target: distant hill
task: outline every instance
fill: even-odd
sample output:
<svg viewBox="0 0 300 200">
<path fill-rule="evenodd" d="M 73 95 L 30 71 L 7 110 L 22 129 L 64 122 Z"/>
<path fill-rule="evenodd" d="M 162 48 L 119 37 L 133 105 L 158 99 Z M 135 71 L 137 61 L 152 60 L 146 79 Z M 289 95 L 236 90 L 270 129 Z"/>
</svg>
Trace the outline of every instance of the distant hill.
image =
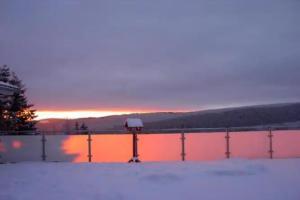
<svg viewBox="0 0 300 200">
<path fill-rule="evenodd" d="M 193 114 L 186 116 L 184 116 L 173 119 L 162 120 L 157 122 L 150 122 L 145 124 L 146 128 L 153 129 L 179 128 L 183 126 L 187 128 L 206 128 L 241 127 L 257 126 L 276 125 L 300 125 L 300 103 L 292 103 L 288 104 L 280 104 L 264 105 L 243 107 L 224 109 L 211 110 L 207 111 L 191 113 Z"/>
<path fill-rule="evenodd" d="M 281 104 L 263 105 L 231 108 L 208 110 L 193 112 L 163 112 L 153 113 L 118 115 L 96 118 L 85 118 L 68 120 L 60 119 L 52 119 L 42 120 L 38 122 L 37 127 L 39 130 L 52 131 L 58 131 L 73 130 L 75 126 L 76 121 L 80 123 L 85 123 L 90 130 L 118 130 L 122 129 L 125 118 L 135 117 L 140 118 L 144 121 L 145 129 L 156 129 L 179 128 L 183 125 L 187 128 L 203 128 L 236 127 L 265 126 L 274 124 L 277 125 L 286 125 L 295 126 L 300 125 L 300 103 L 289 103 L 287 104 Z"/>
<path fill-rule="evenodd" d="M 144 123 L 150 122 L 154 122 L 169 119 L 175 118 L 187 115 L 187 113 L 173 112 L 159 112 L 157 113 L 145 113 L 141 114 L 137 113 L 133 114 L 117 115 L 95 118 L 91 118 L 69 119 L 70 120 L 62 119 L 50 119 L 40 120 L 37 124 L 38 130 L 51 131 L 61 131 L 70 130 L 74 129 L 76 121 L 80 124 L 85 123 L 90 130 L 103 130 L 122 129 L 124 121 L 128 118 L 141 118 Z"/>
</svg>

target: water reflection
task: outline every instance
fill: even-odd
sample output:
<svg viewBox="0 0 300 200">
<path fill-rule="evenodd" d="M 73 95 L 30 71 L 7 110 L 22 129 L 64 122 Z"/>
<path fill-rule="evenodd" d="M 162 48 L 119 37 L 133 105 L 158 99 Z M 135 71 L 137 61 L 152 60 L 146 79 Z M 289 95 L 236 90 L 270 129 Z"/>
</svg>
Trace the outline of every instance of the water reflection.
<svg viewBox="0 0 300 200">
<path fill-rule="evenodd" d="M 177 161 L 181 159 L 180 155 L 181 153 L 181 148 L 180 135 L 178 134 L 163 134 L 161 135 L 139 135 L 138 140 L 139 138 L 138 145 L 138 152 L 140 160 L 145 161 Z"/>
<path fill-rule="evenodd" d="M 187 160 L 192 160 L 196 161 L 201 160 L 211 160 L 224 159 L 225 157 L 225 133 L 189 133 L 191 134 L 187 134 L 186 141 L 186 156 Z"/>
<path fill-rule="evenodd" d="M 275 135 L 274 133 L 273 143 L 274 149 L 274 158 L 283 158 L 296 157 L 300 157 L 300 131 L 277 131 Z"/>
<path fill-rule="evenodd" d="M 80 136 L 62 136 L 67 138 L 61 141 L 63 141 L 61 145 L 62 146 L 61 148 L 65 155 L 69 155 L 72 162 L 87 162 L 87 152 L 88 146 L 87 141 L 87 137 L 83 135 L 78 135 Z M 57 136 L 52 136 L 53 138 L 53 143 L 55 143 L 57 141 L 55 137 Z M 57 159 L 57 155 L 53 154 L 52 157 Z M 51 146 L 57 147 L 57 145 L 53 145 Z M 61 158 L 61 160 L 66 160 L 63 158 Z M 49 161 L 49 157 L 48 155 L 48 159 Z"/>
<path fill-rule="evenodd" d="M 138 136 L 138 151 L 141 161 L 181 161 L 181 134 L 142 134 Z M 46 161 L 88 162 L 88 148 L 87 135 L 74 135 L 70 136 L 62 135 L 57 136 L 56 135 L 46 136 Z M 226 144 L 225 139 L 225 133 L 187 133 L 185 143 L 186 160 L 191 160 L 196 161 L 225 159 Z M 92 135 L 92 162 L 127 162 L 132 156 L 132 135 L 112 135 Z M 41 136 L 0 136 L 0 153 L 2 161 L 18 162 L 19 161 L 41 161 L 42 149 Z M 232 158 L 269 158 L 269 139 L 267 130 L 257 132 L 240 132 L 230 133 L 230 150 Z M 300 131 L 273 131 L 273 142 L 274 158 L 279 158 L 300 157 Z"/>
<path fill-rule="evenodd" d="M 268 158 L 270 157 L 269 152 L 269 142 L 268 131 L 257 131 L 255 132 L 235 132 L 230 134 L 230 145 L 231 157 L 236 158 Z"/>
<path fill-rule="evenodd" d="M 95 162 L 127 162 L 130 158 L 132 154 L 132 139 L 131 135 L 93 135 L 92 138 L 92 160 Z"/>
</svg>

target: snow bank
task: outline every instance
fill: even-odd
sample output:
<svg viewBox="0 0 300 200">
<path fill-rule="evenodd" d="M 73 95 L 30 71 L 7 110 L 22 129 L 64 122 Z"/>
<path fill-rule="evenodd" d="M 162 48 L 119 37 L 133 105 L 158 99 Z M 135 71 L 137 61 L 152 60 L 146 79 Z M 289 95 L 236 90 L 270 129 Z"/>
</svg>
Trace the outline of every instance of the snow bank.
<svg viewBox="0 0 300 200">
<path fill-rule="evenodd" d="M 158 199 L 169 200 L 185 199 L 192 200 L 277 200 L 300 200 L 300 159 L 266 160 L 234 160 L 229 160 L 209 162 L 164 163 L 119 164 L 109 164 L 83 163 L 79 164 L 69 163 L 32 163 L 6 164 L 0 165 L 0 200 L 69 200 L 152 200 Z"/>
</svg>

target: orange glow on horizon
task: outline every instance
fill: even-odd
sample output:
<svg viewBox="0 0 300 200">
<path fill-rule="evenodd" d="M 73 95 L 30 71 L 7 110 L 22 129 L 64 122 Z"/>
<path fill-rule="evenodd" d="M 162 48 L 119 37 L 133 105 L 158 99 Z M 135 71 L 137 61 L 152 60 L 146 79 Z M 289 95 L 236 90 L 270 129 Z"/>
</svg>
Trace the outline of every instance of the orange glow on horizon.
<svg viewBox="0 0 300 200">
<path fill-rule="evenodd" d="M 47 119 L 51 118 L 68 119 L 84 118 L 93 117 L 101 117 L 113 115 L 116 115 L 129 114 L 134 112 L 126 111 L 90 111 L 78 110 L 76 111 L 38 111 L 36 112 L 37 116 L 37 120 Z"/>
<path fill-rule="evenodd" d="M 143 110 L 40 110 L 36 111 L 37 118 L 36 119 L 38 120 L 54 118 L 63 119 L 74 119 L 79 118 L 98 117 L 102 117 L 114 115 L 119 115 L 137 113 L 144 113 L 165 112 L 188 112 L 191 110 L 155 110 L 151 110 L 145 109 Z"/>
</svg>

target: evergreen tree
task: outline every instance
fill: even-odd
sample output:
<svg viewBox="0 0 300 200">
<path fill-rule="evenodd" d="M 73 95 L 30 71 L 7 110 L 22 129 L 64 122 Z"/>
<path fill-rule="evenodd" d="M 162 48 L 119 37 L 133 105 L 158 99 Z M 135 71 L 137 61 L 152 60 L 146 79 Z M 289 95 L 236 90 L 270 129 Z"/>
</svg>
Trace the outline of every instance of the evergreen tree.
<svg viewBox="0 0 300 200">
<path fill-rule="evenodd" d="M 15 73 L 10 73 L 8 66 L 4 66 L 0 68 L 0 80 L 4 82 L 8 83 L 18 88 L 18 89 L 12 96 L 8 98 L 4 98 L 0 103 L 0 114 L 1 118 L 0 129 L 7 131 L 24 131 L 35 130 L 35 123 L 34 118 L 36 117 L 34 108 L 32 110 L 33 105 L 28 103 L 27 99 L 25 95 L 26 89 L 22 82 Z"/>
<path fill-rule="evenodd" d="M 0 67 L 0 81 L 5 82 L 3 83 L 8 83 L 10 79 L 11 74 L 10 71 L 10 69 L 6 66 L 8 65 L 2 65 L 4 66 Z"/>
<path fill-rule="evenodd" d="M 76 134 L 78 134 L 80 129 L 79 124 L 76 120 L 75 124 L 75 128 Z"/>
<path fill-rule="evenodd" d="M 71 134 L 71 129 L 72 129 L 70 125 L 70 120 L 67 118 L 65 121 L 64 126 L 64 130 L 66 135 Z"/>
<path fill-rule="evenodd" d="M 81 133 L 86 134 L 88 134 L 88 128 L 85 124 L 84 122 L 83 122 L 80 128 L 81 132 Z"/>
<path fill-rule="evenodd" d="M 78 131 L 79 129 L 79 124 L 76 120 L 75 125 L 75 130 Z"/>
<path fill-rule="evenodd" d="M 8 130 L 8 126 L 9 112 L 9 103 L 11 100 L 9 97 L 5 96 L 1 96 L 0 99 L 0 130 L 4 131 Z M 11 75 L 10 70 L 6 65 L 2 65 L 4 66 L 0 66 L 0 81 L 7 83 L 8 83 L 9 80 Z"/>
</svg>

